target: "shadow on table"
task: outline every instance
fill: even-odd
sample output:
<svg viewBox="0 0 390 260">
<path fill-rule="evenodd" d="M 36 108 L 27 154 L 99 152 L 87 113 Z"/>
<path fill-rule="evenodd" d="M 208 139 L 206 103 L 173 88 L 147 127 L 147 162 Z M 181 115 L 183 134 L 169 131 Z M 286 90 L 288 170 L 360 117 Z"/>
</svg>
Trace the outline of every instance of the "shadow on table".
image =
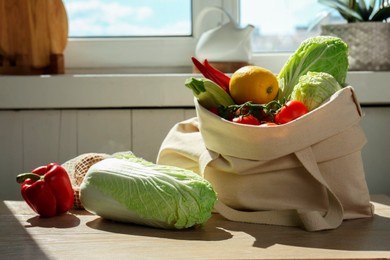
<svg viewBox="0 0 390 260">
<path fill-rule="evenodd" d="M 262 248 L 267 248 L 277 244 L 308 248 L 313 248 L 354 251 L 390 251 L 389 233 L 390 225 L 390 218 L 381 217 L 376 215 L 374 218 L 366 219 L 349 220 L 344 222 L 339 228 L 332 230 L 313 232 L 305 231 L 299 228 L 250 224 L 242 224 L 231 222 L 225 222 L 220 226 L 226 230 L 245 232 L 256 239 L 252 246 Z"/>
<path fill-rule="evenodd" d="M 253 247 L 263 248 L 267 248 L 277 244 L 298 247 L 353 251 L 390 251 L 389 232 L 390 234 L 390 218 L 376 215 L 372 218 L 367 218 L 344 221 L 340 227 L 334 230 L 311 232 L 306 231 L 300 228 L 243 223 L 228 221 L 218 214 L 214 214 L 213 216 L 205 225 L 183 230 L 167 230 L 148 227 L 133 224 L 121 223 L 99 218 L 87 223 L 88 227 L 99 230 L 116 233 L 140 236 L 155 237 L 168 239 L 210 241 L 219 241 L 232 239 L 235 232 L 242 232 L 246 233 L 254 238 Z"/>
<path fill-rule="evenodd" d="M 122 223 L 104 219 L 102 218 L 98 218 L 94 220 L 87 223 L 87 226 L 91 228 L 108 232 L 140 236 L 155 237 L 168 239 L 185 240 L 213 241 L 226 240 L 232 238 L 232 234 L 212 224 L 214 218 L 210 219 L 205 225 L 200 225 L 198 226 L 180 230 L 171 230 L 156 228 L 134 224 L 128 223 Z"/>
<path fill-rule="evenodd" d="M 389 251 L 390 255 L 390 217 L 381 216 L 376 214 L 371 218 L 366 218 L 344 221 L 340 227 L 334 230 L 311 232 L 305 231 L 299 228 L 251 224 L 245 224 L 233 222 L 220 222 L 220 227 L 226 230 L 245 232 L 255 238 L 254 247 L 267 248 L 276 244 L 287 245 L 308 248 L 314 248 L 353 251 Z M 377 201 L 380 207 L 388 207 L 390 203 L 381 201 Z"/>
<path fill-rule="evenodd" d="M 30 259 L 33 255 L 34 259 L 44 260 L 49 258 L 42 250 L 18 220 L 8 208 L 2 200 L 0 203 L 0 211 L 2 215 L 0 223 L 0 245 L 1 259 Z"/>
<path fill-rule="evenodd" d="M 74 215 L 69 213 L 49 218 L 44 218 L 37 216 L 31 218 L 27 220 L 31 227 L 36 227 L 36 226 L 40 227 L 49 228 L 70 228 L 78 226 L 80 223 L 80 219 Z M 26 226 L 27 229 L 30 226 Z"/>
</svg>

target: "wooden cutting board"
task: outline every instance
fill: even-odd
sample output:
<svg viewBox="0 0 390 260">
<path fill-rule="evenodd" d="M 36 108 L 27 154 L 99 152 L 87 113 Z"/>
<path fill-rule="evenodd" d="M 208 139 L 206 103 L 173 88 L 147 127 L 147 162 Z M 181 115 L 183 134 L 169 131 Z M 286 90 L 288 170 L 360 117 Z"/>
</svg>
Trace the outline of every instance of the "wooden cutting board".
<svg viewBox="0 0 390 260">
<path fill-rule="evenodd" d="M 18 0 L 14 1 L 0 0 L 0 49 L 4 56 L 13 56 L 17 54 L 25 55 L 29 52 L 29 48 L 30 44 L 29 41 L 28 30 L 26 27 L 26 20 L 28 15 L 27 10 L 22 4 L 22 1 Z"/>
<path fill-rule="evenodd" d="M 50 65 L 50 58 L 52 54 L 62 54 L 67 44 L 68 28 L 68 24 L 67 15 L 62 0 L 0 0 L 0 54 L 6 58 L 20 60 L 34 68 L 42 68 Z"/>
<path fill-rule="evenodd" d="M 63 54 L 67 44 L 68 36 L 68 20 L 66 10 L 62 0 L 49 0 L 48 13 L 48 20 L 50 21 L 49 26 L 50 41 L 51 49 L 51 53 L 56 54 Z"/>
</svg>

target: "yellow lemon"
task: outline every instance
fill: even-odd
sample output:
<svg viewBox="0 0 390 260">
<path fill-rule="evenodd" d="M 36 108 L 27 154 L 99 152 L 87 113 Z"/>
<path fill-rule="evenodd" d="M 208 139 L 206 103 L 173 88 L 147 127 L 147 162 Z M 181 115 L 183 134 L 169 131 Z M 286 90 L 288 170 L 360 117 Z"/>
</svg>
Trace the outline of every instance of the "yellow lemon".
<svg viewBox="0 0 390 260">
<path fill-rule="evenodd" d="M 251 100 L 254 103 L 260 104 L 264 104 L 269 102 L 275 98 L 278 92 L 279 88 L 278 80 L 274 74 L 270 71 L 261 67 L 255 66 L 244 66 L 233 73 L 233 74 L 230 80 L 229 88 L 230 94 L 234 100 L 237 104 L 241 104 Z"/>
</svg>

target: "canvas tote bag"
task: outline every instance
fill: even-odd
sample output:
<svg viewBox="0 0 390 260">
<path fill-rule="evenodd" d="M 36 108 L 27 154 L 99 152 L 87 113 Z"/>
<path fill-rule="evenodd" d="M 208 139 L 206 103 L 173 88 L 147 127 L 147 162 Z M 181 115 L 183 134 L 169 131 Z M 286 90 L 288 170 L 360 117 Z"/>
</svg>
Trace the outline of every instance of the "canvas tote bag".
<svg viewBox="0 0 390 260">
<path fill-rule="evenodd" d="M 365 135 L 359 123 L 362 117 L 362 111 L 353 89 L 350 85 L 337 92 L 321 106 L 296 120 L 286 124 L 272 127 L 264 127 L 236 124 L 223 119 L 199 105 L 195 98 L 196 117 L 176 124 L 167 135 L 160 148 L 157 163 L 177 166 L 195 171 L 211 182 L 218 195 L 218 201 L 214 209 L 229 220 L 253 223 L 293 226 L 299 226 L 309 231 L 335 229 L 346 219 L 369 217 L 374 215 L 365 178 L 361 154 L 361 150 L 366 142 Z"/>
</svg>

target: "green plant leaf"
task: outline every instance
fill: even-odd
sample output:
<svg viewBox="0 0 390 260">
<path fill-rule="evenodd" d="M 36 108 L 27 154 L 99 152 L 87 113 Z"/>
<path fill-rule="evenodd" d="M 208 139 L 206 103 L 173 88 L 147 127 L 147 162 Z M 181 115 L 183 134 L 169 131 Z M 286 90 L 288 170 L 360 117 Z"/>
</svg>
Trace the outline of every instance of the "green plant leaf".
<svg viewBox="0 0 390 260">
<path fill-rule="evenodd" d="M 382 21 L 386 19 L 390 18 L 390 4 L 386 4 L 385 7 L 384 7 L 380 9 L 372 16 L 370 20 L 373 21 Z"/>
<path fill-rule="evenodd" d="M 362 17 L 364 21 L 368 21 L 372 11 L 370 13 L 368 6 L 367 8 L 366 1 L 364 0 L 360 0 L 359 2 L 358 0 L 358 4 L 355 8 L 356 11 L 361 14 Z"/>
<path fill-rule="evenodd" d="M 310 23 L 309 21 L 309 25 L 307 29 L 308 32 L 312 31 L 315 27 L 321 23 L 324 19 L 330 15 L 331 11 L 323 11 L 319 13 L 318 13 Z"/>
<path fill-rule="evenodd" d="M 329 0 L 319 0 L 319 3 L 321 3 L 337 10 L 343 18 L 344 18 L 348 21 L 355 21 L 355 20 L 359 21 L 363 21 L 363 17 L 357 12 L 355 10 L 351 10 L 349 6 L 349 1 Z"/>
<path fill-rule="evenodd" d="M 369 8 L 368 10 L 371 14 L 377 5 L 378 1 L 378 0 L 370 0 Z M 379 0 L 380 1 L 382 0 Z"/>
</svg>

